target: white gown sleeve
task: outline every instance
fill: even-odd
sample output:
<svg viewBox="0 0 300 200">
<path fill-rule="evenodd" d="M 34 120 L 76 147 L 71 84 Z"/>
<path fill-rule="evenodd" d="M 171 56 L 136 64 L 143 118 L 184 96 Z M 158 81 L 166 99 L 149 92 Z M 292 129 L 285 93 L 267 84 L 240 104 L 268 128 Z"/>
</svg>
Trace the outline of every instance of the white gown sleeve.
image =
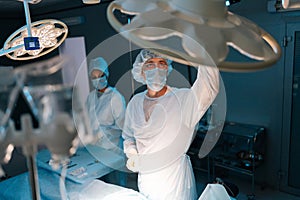
<svg viewBox="0 0 300 200">
<path fill-rule="evenodd" d="M 126 105 L 124 97 L 118 92 L 116 92 L 113 97 L 112 106 L 111 104 L 114 120 L 115 118 L 115 124 L 118 128 L 122 130 L 123 129 L 125 114 Z"/>
<path fill-rule="evenodd" d="M 97 116 L 96 117 L 95 112 L 91 112 L 95 109 L 95 100 L 93 99 L 94 97 L 95 92 L 94 94 L 94 92 L 90 92 L 87 97 L 85 104 L 86 111 L 88 115 L 87 118 L 88 116 L 88 120 L 90 123 L 90 125 L 93 131 L 95 132 L 98 128 L 96 128 L 95 121 L 97 122 L 97 120 L 95 120 Z"/>
<path fill-rule="evenodd" d="M 131 115 L 133 112 L 131 104 L 133 102 L 129 102 L 126 110 L 125 119 L 123 128 L 122 132 L 122 136 L 124 140 L 123 142 L 124 152 L 125 154 L 129 153 L 133 151 L 136 151 L 137 153 L 136 141 L 134 137 L 134 132 L 132 129 L 132 123 L 134 123 Z"/>
<path fill-rule="evenodd" d="M 212 103 L 217 95 L 219 91 L 219 71 L 217 67 L 212 67 L 198 66 L 197 78 L 191 88 L 191 89 L 186 97 L 183 102 L 183 119 L 185 123 L 188 127 L 194 127 L 199 121 L 209 107 Z"/>
</svg>

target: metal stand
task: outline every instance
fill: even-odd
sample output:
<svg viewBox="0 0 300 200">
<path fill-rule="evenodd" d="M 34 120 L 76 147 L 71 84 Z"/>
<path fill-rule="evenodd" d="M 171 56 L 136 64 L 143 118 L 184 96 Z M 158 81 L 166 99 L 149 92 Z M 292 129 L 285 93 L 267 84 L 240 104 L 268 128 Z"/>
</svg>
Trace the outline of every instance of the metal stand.
<svg viewBox="0 0 300 200">
<path fill-rule="evenodd" d="M 37 169 L 35 156 L 37 151 L 37 146 L 33 137 L 33 131 L 31 116 L 27 114 L 21 117 L 21 123 L 23 132 L 25 137 L 23 140 L 23 154 L 26 156 L 28 169 L 29 175 L 29 180 L 31 187 L 32 199 L 35 200 L 40 200 L 40 191 L 38 179 L 38 173 Z"/>
<path fill-rule="evenodd" d="M 31 187 L 32 197 L 33 200 L 40 200 L 40 193 L 38 179 L 38 175 L 37 171 L 36 162 L 35 156 L 27 156 L 27 162 L 29 173 L 29 179 Z"/>
</svg>

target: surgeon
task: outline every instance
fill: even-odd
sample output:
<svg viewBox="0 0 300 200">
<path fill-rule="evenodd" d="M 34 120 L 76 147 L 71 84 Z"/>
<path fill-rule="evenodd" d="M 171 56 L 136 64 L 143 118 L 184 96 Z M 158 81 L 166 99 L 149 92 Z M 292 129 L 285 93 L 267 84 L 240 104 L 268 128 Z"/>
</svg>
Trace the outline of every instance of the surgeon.
<svg viewBox="0 0 300 200">
<path fill-rule="evenodd" d="M 196 125 L 214 100 L 219 91 L 219 72 L 217 68 L 212 67 L 198 66 L 197 78 L 191 88 L 177 88 L 166 85 L 168 75 L 172 69 L 171 61 L 161 56 L 156 54 L 152 50 L 143 49 L 137 56 L 133 65 L 132 74 L 135 80 L 139 82 L 147 85 L 147 89 L 143 92 L 137 94 L 128 102 L 122 135 L 124 139 L 124 152 L 128 158 L 126 166 L 130 170 L 134 172 L 138 172 L 138 190 L 150 200 L 195 200 L 198 196 L 196 190 L 195 180 L 190 160 L 186 153 L 191 142 L 194 129 Z M 149 155 L 150 160 L 142 159 Z"/>
<path fill-rule="evenodd" d="M 90 120 L 91 127 L 94 134 L 102 136 L 96 144 L 98 146 L 107 150 L 112 151 L 118 152 L 118 150 L 123 148 L 123 141 L 121 135 L 124 122 L 125 112 L 126 106 L 124 97 L 122 95 L 116 88 L 109 86 L 108 81 L 109 74 L 107 62 L 102 57 L 98 57 L 91 60 L 89 64 L 89 76 L 91 81 L 94 88 L 89 94 L 86 101 L 86 105 L 88 113 Z"/>
</svg>

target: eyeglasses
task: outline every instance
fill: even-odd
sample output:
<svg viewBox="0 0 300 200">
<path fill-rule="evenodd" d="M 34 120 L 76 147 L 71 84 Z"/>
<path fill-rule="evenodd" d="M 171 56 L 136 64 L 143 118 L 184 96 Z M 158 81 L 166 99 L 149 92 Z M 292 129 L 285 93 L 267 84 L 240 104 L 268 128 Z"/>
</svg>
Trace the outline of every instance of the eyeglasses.
<svg viewBox="0 0 300 200">
<path fill-rule="evenodd" d="M 167 63 L 159 62 L 161 63 L 152 62 L 154 63 L 147 63 L 143 65 L 144 70 L 150 70 L 155 68 L 164 69 L 168 69 L 168 67 Z"/>
</svg>

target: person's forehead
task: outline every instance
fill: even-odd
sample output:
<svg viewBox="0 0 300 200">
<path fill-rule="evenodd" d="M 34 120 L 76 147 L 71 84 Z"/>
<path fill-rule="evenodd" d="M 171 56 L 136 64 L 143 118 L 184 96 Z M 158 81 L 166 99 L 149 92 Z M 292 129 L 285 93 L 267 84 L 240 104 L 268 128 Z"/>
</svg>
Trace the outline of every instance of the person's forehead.
<svg viewBox="0 0 300 200">
<path fill-rule="evenodd" d="M 157 63 L 161 62 L 165 62 L 166 64 L 166 60 L 164 58 L 160 58 L 158 57 L 156 58 L 151 58 L 146 61 L 146 63 L 150 63 L 157 62 Z"/>
<path fill-rule="evenodd" d="M 100 71 L 102 70 L 95 69 L 93 71 L 92 69 L 91 75 L 96 75 L 94 76 L 99 75 L 101 76 L 104 72 Z"/>
</svg>

